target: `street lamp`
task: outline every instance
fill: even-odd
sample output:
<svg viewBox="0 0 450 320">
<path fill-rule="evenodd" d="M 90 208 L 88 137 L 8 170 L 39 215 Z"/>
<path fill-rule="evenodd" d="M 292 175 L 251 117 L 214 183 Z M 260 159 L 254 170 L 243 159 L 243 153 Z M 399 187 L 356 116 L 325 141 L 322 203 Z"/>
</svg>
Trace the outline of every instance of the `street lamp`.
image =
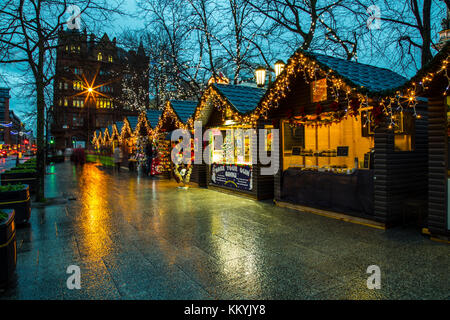
<svg viewBox="0 0 450 320">
<path fill-rule="evenodd" d="M 256 82 L 259 88 L 260 87 L 264 87 L 265 83 L 266 74 L 266 70 L 265 68 L 260 66 L 255 70 Z"/>
<path fill-rule="evenodd" d="M 282 60 L 278 60 L 275 64 L 274 66 L 275 68 L 275 74 L 277 78 L 282 72 L 284 70 L 285 64 Z"/>
</svg>

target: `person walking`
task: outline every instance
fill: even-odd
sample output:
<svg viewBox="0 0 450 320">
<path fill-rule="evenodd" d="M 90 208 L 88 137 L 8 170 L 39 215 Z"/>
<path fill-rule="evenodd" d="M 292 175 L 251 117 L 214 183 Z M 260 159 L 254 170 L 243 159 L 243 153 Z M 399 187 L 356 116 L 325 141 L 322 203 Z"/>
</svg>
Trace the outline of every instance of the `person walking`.
<svg viewBox="0 0 450 320">
<path fill-rule="evenodd" d="M 153 177 L 152 170 L 151 170 L 153 158 L 153 147 L 151 142 L 149 142 L 146 146 L 145 152 L 146 154 L 146 171 L 147 177 L 149 174 L 152 178 Z"/>
<path fill-rule="evenodd" d="M 114 150 L 114 159 L 115 167 L 117 168 L 117 172 L 120 172 L 120 168 L 122 155 L 121 153 L 122 153 L 119 147 L 116 147 Z"/>
</svg>

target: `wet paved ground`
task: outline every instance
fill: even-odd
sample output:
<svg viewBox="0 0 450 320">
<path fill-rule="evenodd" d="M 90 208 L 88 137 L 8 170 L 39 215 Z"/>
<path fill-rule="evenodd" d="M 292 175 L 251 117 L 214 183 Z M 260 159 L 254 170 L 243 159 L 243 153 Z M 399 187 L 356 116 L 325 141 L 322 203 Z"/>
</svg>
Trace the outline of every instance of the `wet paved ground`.
<svg viewBox="0 0 450 320">
<path fill-rule="evenodd" d="M 47 178 L 47 197 L 76 197 L 65 204 L 33 209 L 30 226 L 17 230 L 18 255 L 17 278 L 15 286 L 0 294 L 1 299 L 450 299 L 450 249 L 448 245 L 432 242 L 414 229 L 400 228 L 384 231 L 290 210 L 214 191 L 196 188 L 185 190 L 177 189 L 173 182 L 139 178 L 125 170 L 117 176 L 109 170 L 90 165 L 76 168 L 67 163 L 49 167 L 50 174 Z M 78 265 L 81 269 L 81 290 L 68 290 L 66 286 L 68 265 Z M 381 290 L 368 290 L 366 269 L 370 265 L 378 265 L 381 269 Z"/>
</svg>

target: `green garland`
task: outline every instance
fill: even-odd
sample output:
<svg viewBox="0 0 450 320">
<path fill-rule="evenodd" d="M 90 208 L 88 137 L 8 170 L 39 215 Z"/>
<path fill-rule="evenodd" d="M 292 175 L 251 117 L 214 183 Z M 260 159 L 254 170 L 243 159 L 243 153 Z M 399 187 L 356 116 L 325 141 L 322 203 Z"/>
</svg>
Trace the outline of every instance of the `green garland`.
<svg viewBox="0 0 450 320">
<path fill-rule="evenodd" d="M 8 214 L 7 214 L 2 211 L 0 211 L 0 223 L 4 222 L 8 217 Z"/>
<path fill-rule="evenodd" d="M 5 186 L 0 186 L 0 192 L 4 192 L 17 191 L 23 190 L 25 187 L 25 185 L 21 184 L 12 184 L 14 185 L 9 184 Z"/>
</svg>

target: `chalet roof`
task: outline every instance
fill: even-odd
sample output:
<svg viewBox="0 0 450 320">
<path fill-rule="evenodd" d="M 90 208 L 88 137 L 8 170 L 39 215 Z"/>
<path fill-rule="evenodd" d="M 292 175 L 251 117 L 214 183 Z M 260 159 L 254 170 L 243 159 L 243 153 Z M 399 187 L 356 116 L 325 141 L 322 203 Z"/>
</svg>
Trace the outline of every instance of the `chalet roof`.
<svg viewBox="0 0 450 320">
<path fill-rule="evenodd" d="M 110 125 L 107 127 L 109 135 L 111 136 L 113 131 L 113 129 L 112 131 L 113 127 L 114 126 Z"/>
<path fill-rule="evenodd" d="M 390 70 L 356 62 L 312 52 L 305 52 L 305 54 L 316 60 L 320 66 L 333 70 L 334 72 L 348 80 L 357 87 L 363 87 L 372 92 L 380 92 L 392 89 L 403 85 L 408 79 Z"/>
<path fill-rule="evenodd" d="M 170 103 L 173 109 L 183 123 L 186 123 L 188 119 L 192 116 L 199 102 L 193 101 L 192 101 L 170 100 Z"/>
<path fill-rule="evenodd" d="M 151 127 L 154 128 L 156 127 L 162 114 L 162 111 L 160 110 L 147 110 L 146 113 L 147 120 L 149 121 Z"/>
<path fill-rule="evenodd" d="M 10 92 L 10 88 L 0 88 L 0 101 L 3 101 L 5 99 L 10 99 L 11 97 L 9 93 Z"/>
<path fill-rule="evenodd" d="M 415 83 L 420 83 L 424 77 L 430 73 L 434 73 L 439 72 L 443 64 L 444 60 L 448 60 L 450 53 L 450 42 L 447 42 L 444 46 L 434 57 L 430 62 L 425 65 L 410 79 L 405 83 L 392 90 L 395 91 L 402 91 L 405 89 L 413 88 Z M 442 87 L 442 91 L 448 84 L 448 81 L 443 79 L 447 78 L 441 73 L 441 76 L 434 78 L 432 82 L 425 87 L 428 89 L 425 89 L 420 86 L 417 88 L 419 92 L 415 92 L 421 95 L 428 96 L 430 88 L 438 87 Z"/>
<path fill-rule="evenodd" d="M 127 119 L 129 123 L 132 130 L 133 131 L 135 130 L 138 123 L 138 116 L 128 116 Z"/>
<path fill-rule="evenodd" d="M 216 84 L 211 85 L 218 90 L 217 91 L 239 112 L 242 113 L 247 113 L 253 110 L 258 104 L 261 99 L 264 95 L 266 90 L 264 89 L 246 86 L 240 85 Z"/>
<path fill-rule="evenodd" d="M 120 134 L 124 125 L 124 122 L 122 121 L 118 121 L 117 123 L 116 121 L 116 126 L 119 133 Z"/>
</svg>

